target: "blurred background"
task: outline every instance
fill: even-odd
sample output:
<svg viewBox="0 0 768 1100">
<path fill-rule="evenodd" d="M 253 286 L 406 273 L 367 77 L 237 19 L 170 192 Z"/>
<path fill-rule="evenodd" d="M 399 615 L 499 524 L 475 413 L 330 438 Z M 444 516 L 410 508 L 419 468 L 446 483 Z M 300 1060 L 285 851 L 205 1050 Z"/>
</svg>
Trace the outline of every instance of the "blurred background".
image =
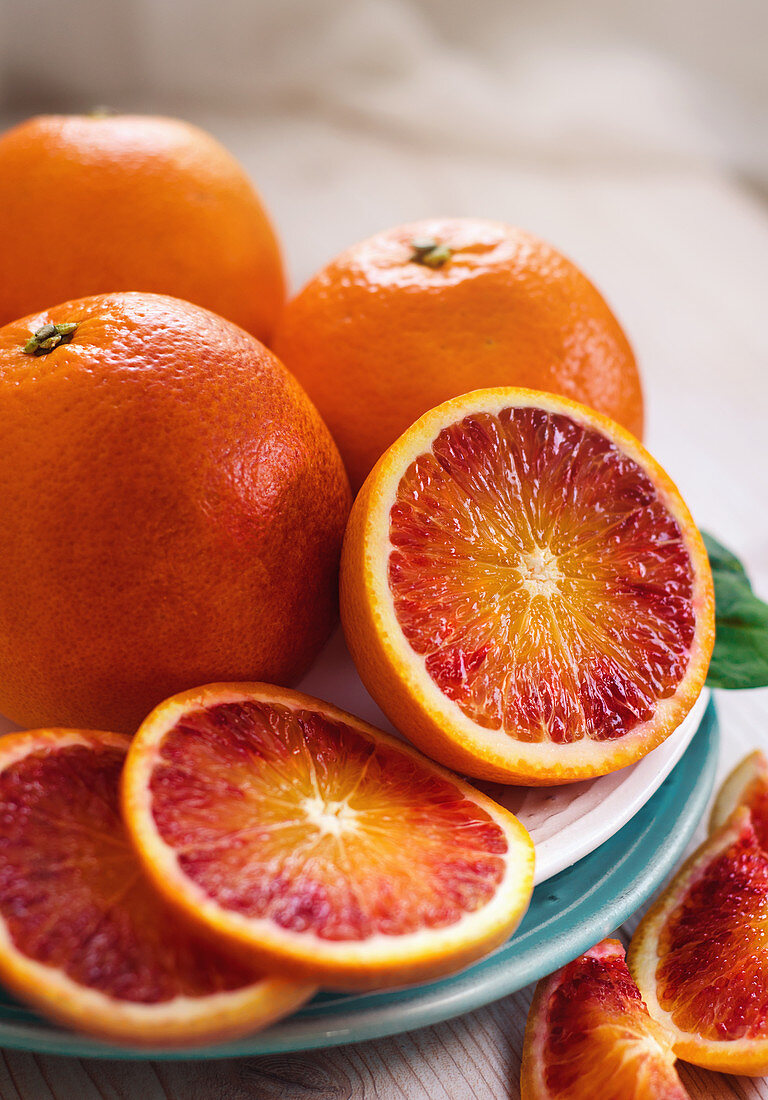
<svg viewBox="0 0 768 1100">
<path fill-rule="evenodd" d="M 294 288 L 343 247 L 387 225 L 434 214 L 472 214 L 503 219 L 541 234 L 573 257 L 607 295 L 635 346 L 646 383 L 649 445 L 679 482 L 700 521 L 742 552 L 765 591 L 768 586 L 768 524 L 761 509 L 768 494 L 768 327 L 764 321 L 768 289 L 768 132 L 768 4 L 763 0 L 580 0 L 215 0 L 0 0 L 0 120 L 4 125 L 35 112 L 85 110 L 95 105 L 180 115 L 208 127 L 243 161 L 274 214 Z"/>
</svg>

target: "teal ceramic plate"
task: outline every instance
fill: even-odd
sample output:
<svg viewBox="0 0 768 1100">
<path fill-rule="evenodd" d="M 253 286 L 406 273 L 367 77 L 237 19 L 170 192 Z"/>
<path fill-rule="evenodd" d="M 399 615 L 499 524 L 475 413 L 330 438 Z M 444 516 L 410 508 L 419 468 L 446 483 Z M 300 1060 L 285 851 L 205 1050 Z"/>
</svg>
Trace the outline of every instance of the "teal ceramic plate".
<svg viewBox="0 0 768 1100">
<path fill-rule="evenodd" d="M 527 915 L 514 937 L 489 957 L 453 977 L 408 989 L 363 995 L 320 994 L 295 1015 L 264 1032 L 230 1043 L 193 1050 L 135 1050 L 112 1046 L 49 1025 L 0 991 L 0 1047 L 62 1055 L 107 1058 L 190 1060 L 270 1054 L 333 1046 L 410 1031 L 468 1012 L 511 993 L 553 971 L 616 929 L 646 900 L 678 862 L 706 807 L 714 782 L 719 734 L 714 703 L 710 701 L 699 728 L 681 760 L 657 791 L 628 824 L 589 855 L 536 888 Z"/>
</svg>

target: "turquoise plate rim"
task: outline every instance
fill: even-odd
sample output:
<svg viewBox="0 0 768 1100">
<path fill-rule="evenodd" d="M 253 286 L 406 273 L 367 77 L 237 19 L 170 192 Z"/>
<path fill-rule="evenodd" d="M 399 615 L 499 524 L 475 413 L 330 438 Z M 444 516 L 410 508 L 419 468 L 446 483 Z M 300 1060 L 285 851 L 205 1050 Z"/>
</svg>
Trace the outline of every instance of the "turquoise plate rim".
<svg viewBox="0 0 768 1100">
<path fill-rule="evenodd" d="M 718 758 L 719 733 L 715 704 L 711 698 L 699 727 L 684 755 L 650 800 L 633 819 L 595 851 L 536 888 L 527 914 L 514 936 L 490 956 L 462 972 L 440 981 L 405 989 L 357 995 L 321 994 L 292 1016 L 265 1031 L 227 1043 L 193 1049 L 186 1048 L 158 1049 L 119 1047 L 52 1026 L 10 999 L 0 1003 L 0 1048 L 64 1056 L 127 1060 L 186 1061 L 277 1054 L 330 1047 L 385 1037 L 429 1026 L 477 1009 L 522 988 L 553 971 L 617 929 L 652 894 L 678 862 L 704 812 L 713 788 Z"/>
</svg>

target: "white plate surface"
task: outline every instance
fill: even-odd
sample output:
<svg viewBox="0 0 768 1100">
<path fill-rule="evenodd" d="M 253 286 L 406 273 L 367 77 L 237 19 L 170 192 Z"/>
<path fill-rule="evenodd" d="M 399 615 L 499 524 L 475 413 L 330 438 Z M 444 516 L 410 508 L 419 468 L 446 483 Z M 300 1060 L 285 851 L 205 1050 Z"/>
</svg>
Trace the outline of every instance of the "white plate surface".
<svg viewBox="0 0 768 1100">
<path fill-rule="evenodd" d="M 703 716 L 710 693 L 705 689 L 684 721 L 664 743 L 637 763 L 598 779 L 549 788 L 529 788 L 477 783 L 484 791 L 519 817 L 531 834 L 536 850 L 536 884 L 545 881 L 590 853 L 625 825 L 655 792 L 685 751 Z M 330 642 L 315 665 L 298 687 L 306 693 L 331 702 L 382 729 L 397 732 L 368 694 L 358 676 L 339 630 Z"/>
</svg>

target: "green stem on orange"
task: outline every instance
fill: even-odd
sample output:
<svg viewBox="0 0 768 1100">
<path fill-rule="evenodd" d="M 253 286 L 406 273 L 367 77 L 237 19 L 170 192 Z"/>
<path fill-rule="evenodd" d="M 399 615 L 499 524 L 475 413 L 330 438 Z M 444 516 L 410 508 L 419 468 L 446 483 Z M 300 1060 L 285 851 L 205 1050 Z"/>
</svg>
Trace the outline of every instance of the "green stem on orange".
<svg viewBox="0 0 768 1100">
<path fill-rule="evenodd" d="M 447 245 L 432 238 L 413 238 L 410 243 L 413 251 L 409 262 L 415 262 L 436 269 L 441 267 L 451 259 L 452 251 Z"/>
<path fill-rule="evenodd" d="M 59 345 L 69 342 L 79 325 L 74 322 L 55 324 L 47 324 L 36 330 L 22 348 L 23 354 L 39 356 L 47 354 Z"/>
</svg>

